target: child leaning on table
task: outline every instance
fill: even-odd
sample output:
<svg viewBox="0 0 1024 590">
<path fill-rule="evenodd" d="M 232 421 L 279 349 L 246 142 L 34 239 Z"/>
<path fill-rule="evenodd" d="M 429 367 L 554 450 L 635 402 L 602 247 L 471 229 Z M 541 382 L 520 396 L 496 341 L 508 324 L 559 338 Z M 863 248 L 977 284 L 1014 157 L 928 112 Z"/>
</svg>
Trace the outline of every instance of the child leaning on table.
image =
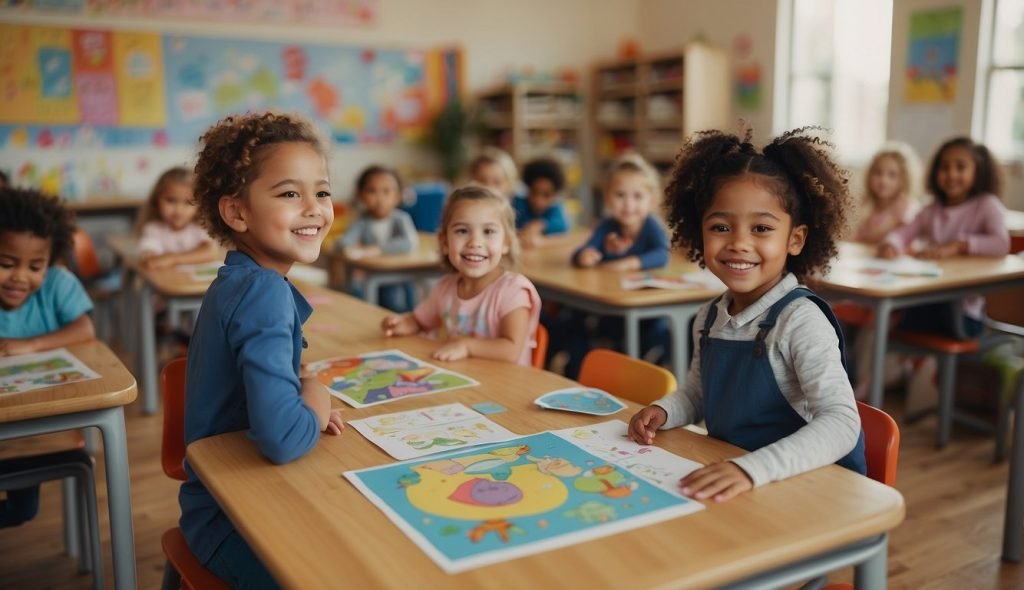
<svg viewBox="0 0 1024 590">
<path fill-rule="evenodd" d="M 826 143 L 802 129 L 785 133 L 759 151 L 750 142 L 750 130 L 743 139 L 717 131 L 702 132 L 687 142 L 678 158 L 668 190 L 668 220 L 676 244 L 688 250 L 691 258 L 707 268 L 725 283 L 728 292 L 699 309 L 694 326 L 694 359 L 681 387 L 633 416 L 628 436 L 640 444 L 652 444 L 658 429 L 673 428 L 705 419 L 709 434 L 746 450 L 748 454 L 696 470 L 681 480 L 682 492 L 700 500 L 724 501 L 760 485 L 834 463 L 865 474 L 864 440 L 853 392 L 844 367 L 842 334 L 828 304 L 800 284 L 802 277 L 827 268 L 845 221 L 850 202 L 845 174 L 833 160 Z"/>
<path fill-rule="evenodd" d="M 315 446 L 322 432 L 338 435 L 343 427 L 339 410 L 332 411 L 328 391 L 314 378 L 300 376 L 300 360 L 304 344 L 301 326 L 313 309 L 285 276 L 295 262 L 310 263 L 316 260 L 334 217 L 325 151 L 309 122 L 289 115 L 260 113 L 226 117 L 205 132 L 196 169 L 195 191 L 200 220 L 212 237 L 233 248 L 205 295 L 188 351 L 184 429 L 186 443 L 228 432 L 244 430 L 267 460 L 279 465 L 301 457 Z M 188 478 L 180 488 L 181 529 L 192 552 L 206 567 L 233 587 L 277 587 L 270 575 L 237 531 L 186 460 L 184 465 Z"/>
<path fill-rule="evenodd" d="M 94 326 L 88 314 L 93 305 L 78 279 L 64 267 L 53 265 L 65 257 L 72 248 L 74 227 L 72 215 L 56 198 L 45 196 L 36 191 L 4 188 L 0 190 L 0 357 L 44 351 L 94 339 Z M 39 485 L 28 488 L 6 491 L 6 500 L 0 502 L 0 528 L 19 525 L 33 518 L 39 509 Z"/>
<path fill-rule="evenodd" d="M 196 222 L 197 207 L 193 195 L 193 173 L 184 167 L 173 167 L 161 174 L 154 185 L 137 222 L 138 243 L 141 265 L 153 269 L 169 268 L 176 265 L 204 263 L 218 259 L 219 251 L 212 239 Z"/>
</svg>

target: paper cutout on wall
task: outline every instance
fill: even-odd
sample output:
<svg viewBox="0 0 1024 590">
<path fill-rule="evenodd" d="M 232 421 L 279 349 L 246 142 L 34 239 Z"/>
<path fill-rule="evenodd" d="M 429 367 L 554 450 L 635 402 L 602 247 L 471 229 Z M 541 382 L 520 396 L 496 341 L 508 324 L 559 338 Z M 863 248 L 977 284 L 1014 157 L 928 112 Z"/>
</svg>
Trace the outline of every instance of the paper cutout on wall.
<svg viewBox="0 0 1024 590">
<path fill-rule="evenodd" d="M 962 28 L 962 11 L 960 7 L 938 9 L 911 13 L 908 55 L 905 76 L 905 98 L 908 103 L 922 103 L 953 102 L 956 97 L 956 81 L 958 70 L 958 57 L 960 37 Z"/>
</svg>

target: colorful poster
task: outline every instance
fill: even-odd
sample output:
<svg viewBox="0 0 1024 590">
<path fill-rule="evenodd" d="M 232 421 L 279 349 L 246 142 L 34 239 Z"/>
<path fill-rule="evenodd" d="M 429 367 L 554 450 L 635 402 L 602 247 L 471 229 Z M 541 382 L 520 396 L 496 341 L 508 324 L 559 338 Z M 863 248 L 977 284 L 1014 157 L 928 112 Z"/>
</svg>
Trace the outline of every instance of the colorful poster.
<svg viewBox="0 0 1024 590">
<path fill-rule="evenodd" d="M 67 350 L 62 348 L 39 353 L 0 358 L 0 395 L 20 393 L 53 386 L 96 379 L 101 377 Z"/>
<path fill-rule="evenodd" d="M 959 47 L 962 25 L 962 7 L 947 8 L 914 12 L 910 16 L 910 29 L 907 64 L 905 75 L 905 100 L 909 103 L 949 103 L 955 101 Z"/>
<path fill-rule="evenodd" d="M 164 99 L 164 81 L 163 60 L 161 50 L 161 36 L 153 34 L 118 32 L 114 34 L 114 53 L 117 66 L 119 125 L 130 127 L 162 127 L 168 123 Z"/>
<path fill-rule="evenodd" d="M 70 31 L 50 28 L 0 24 L 0 108 L 3 122 L 55 124 L 55 125 L 77 123 L 81 118 L 73 90 L 72 75 L 72 37 Z"/>
<path fill-rule="evenodd" d="M 307 370 L 316 374 L 320 380 L 336 397 L 357 408 L 390 402 L 410 396 L 432 394 L 460 388 L 479 385 L 475 380 L 457 373 L 443 369 L 412 357 L 398 350 L 388 350 L 363 354 L 355 357 L 339 357 L 308 364 Z"/>
<path fill-rule="evenodd" d="M 369 440 L 396 459 L 405 460 L 451 450 L 511 439 L 519 436 L 460 403 L 455 403 L 396 413 L 379 415 L 359 420 L 353 420 L 347 422 Z"/>
<path fill-rule="evenodd" d="M 701 510 L 702 504 L 665 491 L 625 469 L 591 453 L 566 438 L 546 432 L 470 450 L 345 473 L 345 477 L 448 574 L 558 548 L 652 524 Z"/>
<path fill-rule="evenodd" d="M 379 0 L 256 0 L 236 1 L 180 0 L 6 0 L 5 4 L 12 4 L 18 8 L 46 12 L 59 12 L 67 14 L 87 14 L 101 16 L 120 16 L 187 19 L 208 21 L 289 22 L 326 25 L 361 26 L 374 24 L 377 19 Z"/>
<path fill-rule="evenodd" d="M 117 82 L 115 78 L 112 33 L 105 31 L 74 30 L 72 34 L 73 50 L 74 87 L 80 111 L 82 123 L 92 125 L 116 125 L 119 119 L 118 111 Z"/>
<path fill-rule="evenodd" d="M 538 397 L 534 402 L 539 406 L 546 409 L 553 409 L 602 416 L 614 414 L 628 407 L 610 394 L 598 389 L 582 387 L 575 387 L 550 392 Z"/>
</svg>

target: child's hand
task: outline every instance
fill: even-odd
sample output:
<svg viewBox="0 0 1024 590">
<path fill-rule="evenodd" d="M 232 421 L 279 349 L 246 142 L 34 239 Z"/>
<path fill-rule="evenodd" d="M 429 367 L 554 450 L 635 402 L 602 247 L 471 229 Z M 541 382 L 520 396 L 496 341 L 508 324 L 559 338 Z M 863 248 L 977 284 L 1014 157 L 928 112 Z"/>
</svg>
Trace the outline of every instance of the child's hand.
<svg viewBox="0 0 1024 590">
<path fill-rule="evenodd" d="M 386 317 L 382 320 L 381 327 L 384 335 L 388 337 L 395 336 L 402 336 L 414 334 L 419 330 L 419 326 L 414 317 L 410 314 L 394 315 Z"/>
<path fill-rule="evenodd" d="M 605 262 L 601 264 L 601 268 L 618 272 L 623 272 L 641 270 L 641 264 L 638 258 L 634 256 L 630 256 L 612 261 Z"/>
<path fill-rule="evenodd" d="M 343 410 L 339 408 L 331 410 L 327 425 L 323 432 L 333 435 L 340 435 L 346 426 L 341 416 Z"/>
<path fill-rule="evenodd" d="M 634 244 L 634 240 L 623 237 L 615 232 L 611 232 L 606 235 L 604 242 L 605 249 L 607 252 L 619 255 L 623 254 Z"/>
<path fill-rule="evenodd" d="M 947 258 L 960 255 L 966 253 L 966 242 L 960 241 L 956 241 L 945 244 L 930 246 L 915 254 L 915 258 L 934 260 Z"/>
<path fill-rule="evenodd" d="M 33 339 L 28 338 L 24 339 L 0 339 L 0 357 L 7 356 L 11 356 L 36 352 L 36 348 Z"/>
<path fill-rule="evenodd" d="M 443 361 L 454 361 L 463 359 L 469 357 L 469 351 L 467 346 L 463 340 L 456 340 L 445 344 L 435 351 L 432 356 L 435 359 Z"/>
<path fill-rule="evenodd" d="M 716 502 L 722 502 L 730 499 L 739 494 L 753 489 L 753 482 L 741 468 L 732 462 L 727 461 L 713 464 L 695 471 L 680 480 L 682 493 L 697 500 L 712 499 Z"/>
<path fill-rule="evenodd" d="M 667 414 L 665 410 L 659 406 L 653 405 L 645 408 L 637 413 L 631 418 L 628 431 L 629 438 L 638 444 L 649 445 L 653 443 L 657 431 L 667 420 Z"/>
<path fill-rule="evenodd" d="M 899 251 L 891 244 L 885 243 L 880 245 L 877 251 L 877 257 L 885 259 L 893 259 L 899 256 Z"/>
<path fill-rule="evenodd" d="M 603 257 L 600 251 L 594 248 L 586 248 L 578 255 L 577 260 L 578 264 L 583 267 L 592 267 L 599 263 Z"/>
</svg>

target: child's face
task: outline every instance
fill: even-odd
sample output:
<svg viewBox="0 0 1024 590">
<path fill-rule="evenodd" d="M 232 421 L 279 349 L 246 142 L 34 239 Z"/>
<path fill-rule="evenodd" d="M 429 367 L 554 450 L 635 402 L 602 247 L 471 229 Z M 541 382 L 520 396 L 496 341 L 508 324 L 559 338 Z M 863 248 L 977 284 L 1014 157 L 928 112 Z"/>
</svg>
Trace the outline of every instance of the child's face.
<svg viewBox="0 0 1024 590">
<path fill-rule="evenodd" d="M 901 167 L 895 158 L 889 157 L 880 157 L 871 169 L 868 180 L 868 188 L 878 204 L 888 204 L 899 196 L 903 190 Z"/>
<path fill-rule="evenodd" d="M 168 182 L 158 197 L 157 205 L 160 218 L 174 230 L 181 230 L 194 220 L 197 210 L 197 205 L 193 200 L 193 192 L 190 184 L 179 182 Z"/>
<path fill-rule="evenodd" d="M 13 231 L 0 232 L 0 308 L 8 311 L 19 308 L 29 297 L 40 288 L 44 280 L 49 263 L 51 250 L 51 239 L 41 238 L 28 231 L 17 232 Z"/>
<path fill-rule="evenodd" d="M 807 234 L 807 226 L 792 227 L 792 218 L 783 208 L 779 197 L 765 189 L 763 184 L 750 174 L 729 181 L 717 191 L 704 215 L 702 235 L 705 262 L 709 270 L 725 283 L 732 295 L 735 307 L 729 312 L 735 314 L 752 304 L 781 280 L 789 255 L 798 255 L 802 250 Z"/>
<path fill-rule="evenodd" d="M 973 155 L 968 149 L 960 146 L 951 146 L 941 153 L 937 175 L 937 185 L 947 197 L 947 204 L 954 205 L 964 202 L 970 195 L 970 191 L 975 181 L 976 165 Z"/>
<path fill-rule="evenodd" d="M 391 174 L 381 173 L 370 176 L 366 183 L 364 189 L 359 193 L 359 198 L 369 214 L 376 219 L 386 219 L 400 202 L 400 190 L 396 180 Z"/>
<path fill-rule="evenodd" d="M 499 208 L 494 203 L 470 201 L 466 201 L 456 205 L 447 228 L 440 241 L 441 252 L 445 255 L 460 275 L 470 278 L 480 278 L 498 270 L 503 256 L 508 253 L 510 248 L 509 237 L 501 217 Z"/>
<path fill-rule="evenodd" d="M 558 193 L 553 182 L 546 178 L 538 178 L 529 186 L 529 190 L 527 196 L 527 203 L 530 210 L 534 215 L 538 215 L 542 214 L 555 204 L 558 197 Z"/>
<path fill-rule="evenodd" d="M 632 172 L 619 172 L 614 174 L 605 193 L 604 202 L 607 214 L 617 221 L 625 228 L 638 229 L 650 213 L 654 198 L 648 181 L 643 174 Z"/>
<path fill-rule="evenodd" d="M 500 195 L 506 195 L 512 193 L 509 180 L 504 170 L 500 164 L 492 161 L 493 162 L 485 162 L 477 166 L 473 174 L 473 180 L 479 184 L 485 187 L 495 191 Z"/>
<path fill-rule="evenodd" d="M 334 219 L 328 172 L 323 156 L 309 144 L 298 142 L 288 142 L 271 147 L 272 153 L 265 154 L 258 174 L 249 187 L 248 194 L 237 200 L 237 219 L 230 214 L 225 217 L 223 201 L 221 211 L 228 225 L 236 232 L 234 238 L 240 249 L 249 254 L 262 266 L 276 270 L 284 276 L 295 262 L 312 263 L 318 258 L 321 244 Z"/>
</svg>

